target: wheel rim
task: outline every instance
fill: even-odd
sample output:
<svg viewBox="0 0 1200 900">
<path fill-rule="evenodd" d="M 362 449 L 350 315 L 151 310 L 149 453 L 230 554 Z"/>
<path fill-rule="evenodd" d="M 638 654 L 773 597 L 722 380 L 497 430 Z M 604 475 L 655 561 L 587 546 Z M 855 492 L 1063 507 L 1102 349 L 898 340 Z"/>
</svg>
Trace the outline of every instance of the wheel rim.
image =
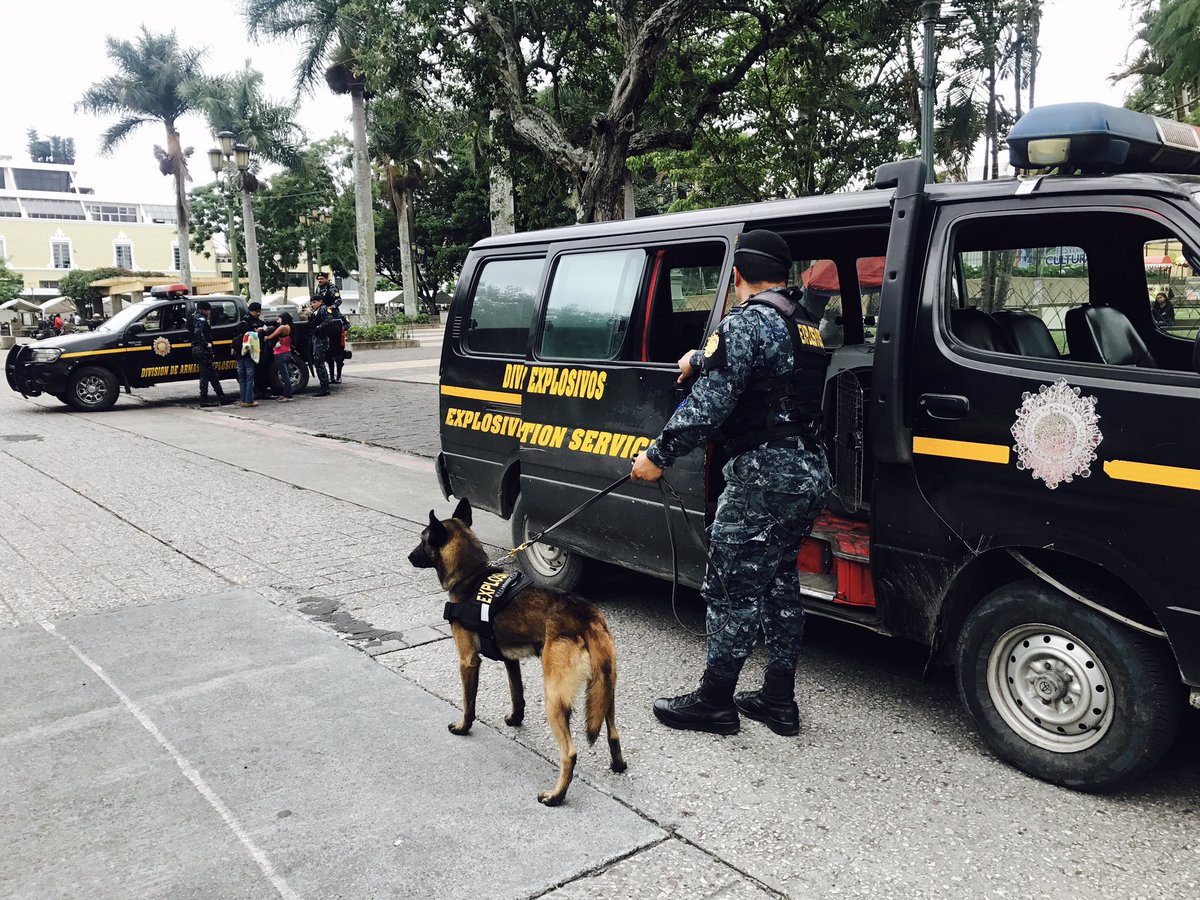
<svg viewBox="0 0 1200 900">
<path fill-rule="evenodd" d="M 295 388 L 300 382 L 301 371 L 299 366 L 293 362 L 289 362 L 287 365 L 288 372 L 292 386 Z"/>
<path fill-rule="evenodd" d="M 1007 725 L 1023 738 L 1041 749 L 1059 753 L 1073 753 L 1087 749 L 1101 740 L 1111 727 L 1113 715 L 1112 683 L 1100 658 L 1089 647 L 1067 631 L 1052 625 L 1030 624 L 1008 630 L 993 646 L 988 662 L 988 690 L 995 708 Z"/>
<path fill-rule="evenodd" d="M 100 376 L 95 374 L 87 374 L 77 380 L 75 387 L 75 396 L 85 405 L 95 405 L 103 401 L 107 391 L 107 386 L 104 379 Z"/>
<path fill-rule="evenodd" d="M 548 578 L 553 578 L 559 574 L 567 561 L 567 551 L 549 544 L 539 542 L 531 545 L 524 551 L 527 560 L 530 565 L 538 574 Z M 525 542 L 531 535 L 528 520 L 526 519 L 523 530 Z"/>
</svg>

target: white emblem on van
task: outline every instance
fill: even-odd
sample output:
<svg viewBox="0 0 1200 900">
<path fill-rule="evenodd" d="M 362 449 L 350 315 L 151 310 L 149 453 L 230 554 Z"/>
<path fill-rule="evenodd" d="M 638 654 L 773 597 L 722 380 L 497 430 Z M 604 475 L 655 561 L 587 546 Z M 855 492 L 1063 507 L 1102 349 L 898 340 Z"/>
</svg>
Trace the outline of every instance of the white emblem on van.
<svg viewBox="0 0 1200 900">
<path fill-rule="evenodd" d="M 168 356 L 171 351 L 171 345 L 169 340 L 165 337 L 159 337 L 154 340 L 152 347 L 155 353 L 160 356 Z"/>
<path fill-rule="evenodd" d="M 1098 426 L 1099 418 L 1096 412 L 1096 397 L 1083 397 L 1079 388 L 1069 386 L 1066 380 L 1061 378 L 1052 385 L 1042 385 L 1037 393 L 1025 392 L 1011 432 L 1014 438 L 1018 469 L 1031 471 L 1033 478 L 1043 480 L 1049 489 L 1054 490 L 1063 482 L 1071 482 L 1075 476 L 1088 477 L 1096 457 L 1095 450 L 1104 438 Z"/>
</svg>

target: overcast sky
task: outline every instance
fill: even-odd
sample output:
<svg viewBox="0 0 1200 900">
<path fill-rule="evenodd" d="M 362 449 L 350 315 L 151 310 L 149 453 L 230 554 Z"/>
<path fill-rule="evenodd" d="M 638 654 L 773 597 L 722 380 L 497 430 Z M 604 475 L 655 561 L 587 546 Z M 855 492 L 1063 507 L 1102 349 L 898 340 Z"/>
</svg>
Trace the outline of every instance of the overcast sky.
<svg viewBox="0 0 1200 900">
<path fill-rule="evenodd" d="M 25 129 L 36 128 L 42 135 L 55 134 L 75 137 L 82 183 L 108 199 L 172 203 L 171 180 L 158 174 L 152 155 L 152 145 L 165 142 L 161 127 L 148 126 L 131 137 L 110 160 L 97 157 L 100 135 L 110 121 L 74 111 L 73 106 L 90 84 L 113 72 L 105 53 L 104 37 L 120 27 L 120 36 L 130 38 L 142 22 L 153 31 L 176 30 L 182 43 L 207 48 L 205 64 L 209 72 L 229 72 L 240 68 L 248 57 L 263 74 L 268 94 L 291 103 L 295 96 L 293 75 L 299 47 L 280 43 L 256 45 L 249 39 L 238 0 L 201 0 L 185 3 L 165 3 L 160 0 L 121 0 L 117 3 L 98 3 L 93 0 L 60 0 L 48 7 L 30 1 L 8 8 L 4 17 L 8 28 L 4 56 L 5 85 L 0 94 L 0 154 L 25 159 Z M 1097 100 L 1120 105 L 1126 89 L 1107 80 L 1125 59 L 1132 33 L 1130 13 L 1122 0 L 1048 0 L 1042 30 L 1043 57 L 1037 80 L 1037 105 L 1078 100 Z M 297 118 L 310 140 L 348 131 L 349 100 L 331 95 L 321 84 L 312 95 L 300 98 Z M 198 184 L 212 179 L 205 152 L 215 142 L 200 119 L 189 116 L 179 125 L 184 145 L 196 147 L 191 171 Z M 971 178 L 977 178 L 981 163 L 972 166 Z"/>
</svg>

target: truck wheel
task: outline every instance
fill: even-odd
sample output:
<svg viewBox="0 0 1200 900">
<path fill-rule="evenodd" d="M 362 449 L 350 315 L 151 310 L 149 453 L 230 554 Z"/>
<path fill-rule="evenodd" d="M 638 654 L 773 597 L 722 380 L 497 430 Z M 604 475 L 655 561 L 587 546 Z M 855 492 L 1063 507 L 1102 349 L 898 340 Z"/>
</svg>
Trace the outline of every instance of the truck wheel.
<svg viewBox="0 0 1200 900">
<path fill-rule="evenodd" d="M 76 371 L 69 380 L 66 398 L 68 405 L 80 411 L 103 411 L 112 407 L 118 398 L 119 387 L 116 377 L 110 370 L 96 366 L 85 366 Z"/>
<path fill-rule="evenodd" d="M 287 363 L 290 373 L 293 393 L 298 393 L 307 387 L 309 377 L 307 369 L 303 363 L 293 358 Z M 283 390 L 283 384 L 277 369 L 272 366 L 270 378 L 272 389 L 276 395 L 282 396 Z"/>
<path fill-rule="evenodd" d="M 589 561 L 578 553 L 543 542 L 538 542 L 517 555 L 517 563 L 522 572 L 538 584 L 551 588 L 564 591 L 574 590 L 581 582 Z M 518 495 L 511 519 L 513 545 L 517 547 L 537 532 L 537 528 L 530 528 L 523 495 Z"/>
<path fill-rule="evenodd" d="M 1138 633 L 1077 603 L 1041 582 L 1033 579 L 1009 584 L 989 594 L 967 618 L 956 648 L 957 679 L 961 696 L 991 749 L 1018 769 L 1051 783 L 1082 790 L 1103 790 L 1128 782 L 1156 764 L 1170 747 L 1176 732 L 1183 702 L 1181 682 L 1167 641 Z"/>
</svg>

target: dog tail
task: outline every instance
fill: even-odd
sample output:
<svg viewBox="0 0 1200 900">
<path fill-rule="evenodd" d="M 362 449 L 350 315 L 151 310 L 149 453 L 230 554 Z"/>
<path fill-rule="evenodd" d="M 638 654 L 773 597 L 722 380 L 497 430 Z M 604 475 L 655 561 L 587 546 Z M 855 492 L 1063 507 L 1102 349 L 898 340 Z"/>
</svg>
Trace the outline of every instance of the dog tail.
<svg viewBox="0 0 1200 900">
<path fill-rule="evenodd" d="M 606 718 L 615 705 L 616 664 L 615 647 L 612 636 L 603 622 L 593 626 L 588 644 L 591 668 L 586 694 L 585 711 L 586 737 L 590 746 L 596 741 Z"/>
</svg>

